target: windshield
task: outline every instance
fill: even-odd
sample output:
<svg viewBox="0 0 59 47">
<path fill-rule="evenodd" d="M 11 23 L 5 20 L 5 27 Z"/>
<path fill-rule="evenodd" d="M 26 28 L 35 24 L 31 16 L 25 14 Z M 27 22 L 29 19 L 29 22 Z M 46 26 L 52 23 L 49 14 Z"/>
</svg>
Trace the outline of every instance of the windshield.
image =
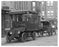
<svg viewBox="0 0 59 47">
<path fill-rule="evenodd" d="M 29 23 L 37 23 L 38 21 L 38 16 L 35 14 L 24 14 L 22 18 L 24 22 L 25 21 Z"/>
<path fill-rule="evenodd" d="M 13 21 L 18 22 L 23 22 L 34 23 L 38 23 L 38 20 L 39 18 L 37 14 L 20 14 L 16 15 L 13 15 Z"/>
</svg>

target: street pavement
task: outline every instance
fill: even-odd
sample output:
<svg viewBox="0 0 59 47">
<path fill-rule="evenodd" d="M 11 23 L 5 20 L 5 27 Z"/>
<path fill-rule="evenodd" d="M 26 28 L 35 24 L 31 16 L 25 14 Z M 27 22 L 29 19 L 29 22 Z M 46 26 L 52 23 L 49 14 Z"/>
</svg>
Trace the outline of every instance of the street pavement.
<svg viewBox="0 0 59 47">
<path fill-rule="evenodd" d="M 1 42 L 3 47 L 4 46 L 57 46 L 57 35 L 52 35 L 54 36 L 44 37 L 37 37 L 37 39 L 36 40 L 32 40 L 24 42 L 18 42 L 6 43 L 6 39 L 4 38 L 2 38 Z"/>
</svg>

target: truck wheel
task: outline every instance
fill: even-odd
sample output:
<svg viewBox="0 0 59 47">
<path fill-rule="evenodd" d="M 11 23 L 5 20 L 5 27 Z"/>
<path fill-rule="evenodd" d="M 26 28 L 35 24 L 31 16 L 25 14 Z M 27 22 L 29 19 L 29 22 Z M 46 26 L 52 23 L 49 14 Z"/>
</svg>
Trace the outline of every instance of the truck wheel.
<svg viewBox="0 0 59 47">
<path fill-rule="evenodd" d="M 52 35 L 51 31 L 47 31 L 48 35 L 46 36 L 51 36 Z"/>
<path fill-rule="evenodd" d="M 53 31 L 53 35 L 56 35 L 56 31 L 54 29 Z"/>
<path fill-rule="evenodd" d="M 6 40 L 8 44 L 9 43 L 11 42 L 11 37 L 10 39 L 11 35 L 10 36 L 9 31 L 6 36 Z"/>
<path fill-rule="evenodd" d="M 21 39 L 19 39 L 23 42 L 25 42 L 27 37 L 26 34 L 27 33 L 22 33 L 21 35 Z"/>
<path fill-rule="evenodd" d="M 36 38 L 36 32 L 33 32 L 32 35 L 32 39 L 35 40 Z"/>
<path fill-rule="evenodd" d="M 56 32 L 55 30 L 55 34 L 56 36 Z"/>
<path fill-rule="evenodd" d="M 41 37 L 43 37 L 44 31 L 41 31 L 40 33 Z"/>
<path fill-rule="evenodd" d="M 6 38 L 7 43 L 10 43 L 11 41 L 8 35 Z"/>
<path fill-rule="evenodd" d="M 50 35 L 52 36 L 53 35 L 53 31 L 51 29 Z"/>
</svg>

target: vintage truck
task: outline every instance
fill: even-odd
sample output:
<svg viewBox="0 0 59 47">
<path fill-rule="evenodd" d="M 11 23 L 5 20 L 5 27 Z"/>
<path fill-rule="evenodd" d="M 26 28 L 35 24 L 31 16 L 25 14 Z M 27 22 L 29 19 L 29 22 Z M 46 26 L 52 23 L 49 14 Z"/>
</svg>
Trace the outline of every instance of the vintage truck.
<svg viewBox="0 0 59 47">
<path fill-rule="evenodd" d="M 8 31 L 7 32 L 7 36 L 6 34 L 7 37 L 6 38 L 7 42 L 11 42 L 11 41 L 16 39 L 20 41 L 24 41 L 23 42 L 27 40 L 27 38 L 31 37 L 34 41 L 36 38 L 36 32 L 38 34 L 39 32 L 42 37 L 44 33 L 47 33 L 49 37 L 52 33 L 52 30 L 50 29 L 52 29 L 49 22 L 47 21 L 40 21 L 40 17 L 37 12 L 31 11 L 21 11 L 19 12 L 10 12 L 9 15 L 11 17 L 12 23 L 12 28 Z"/>
</svg>

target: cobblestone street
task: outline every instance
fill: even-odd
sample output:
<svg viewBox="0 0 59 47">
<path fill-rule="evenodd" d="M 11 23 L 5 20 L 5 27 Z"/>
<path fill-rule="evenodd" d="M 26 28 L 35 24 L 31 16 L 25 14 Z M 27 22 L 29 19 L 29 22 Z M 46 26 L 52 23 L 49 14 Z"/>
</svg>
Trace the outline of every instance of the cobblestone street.
<svg viewBox="0 0 59 47">
<path fill-rule="evenodd" d="M 22 43 L 24 42 L 19 42 L 13 43 L 15 42 L 11 43 L 6 43 L 6 42 L 5 38 L 2 38 L 2 45 L 5 46 L 57 46 L 57 35 L 53 35 L 55 36 L 45 37 L 39 37 L 35 40 L 29 41 Z"/>
</svg>

